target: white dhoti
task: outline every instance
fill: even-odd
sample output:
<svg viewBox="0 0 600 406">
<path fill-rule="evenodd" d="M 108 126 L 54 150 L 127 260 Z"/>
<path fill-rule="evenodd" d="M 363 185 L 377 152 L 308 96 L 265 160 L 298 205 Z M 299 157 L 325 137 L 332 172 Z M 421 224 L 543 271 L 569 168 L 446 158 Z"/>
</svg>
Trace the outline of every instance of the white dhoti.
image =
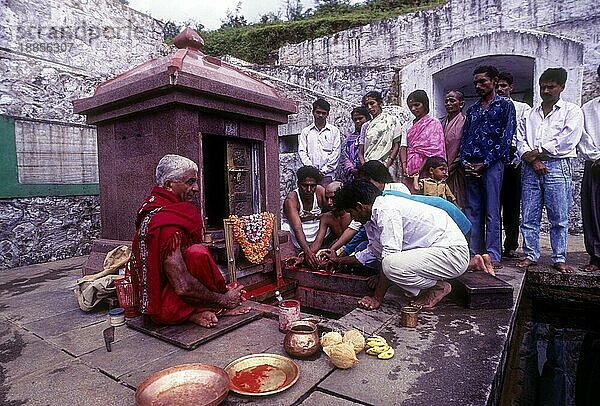
<svg viewBox="0 0 600 406">
<path fill-rule="evenodd" d="M 431 288 L 440 280 L 456 278 L 464 273 L 468 266 L 470 258 L 468 246 L 458 245 L 457 246 L 445 247 L 416 248 L 388 255 L 382 260 L 382 271 L 389 280 L 414 296 L 418 295 L 421 290 Z"/>
<path fill-rule="evenodd" d="M 318 232 L 319 226 L 319 219 L 302 222 L 302 229 L 304 233 L 307 244 L 311 244 L 315 240 Z M 297 249 L 301 249 L 294 232 L 289 224 L 285 219 L 282 222 L 281 229 L 285 231 L 289 231 L 291 235 L 292 242 Z"/>
</svg>

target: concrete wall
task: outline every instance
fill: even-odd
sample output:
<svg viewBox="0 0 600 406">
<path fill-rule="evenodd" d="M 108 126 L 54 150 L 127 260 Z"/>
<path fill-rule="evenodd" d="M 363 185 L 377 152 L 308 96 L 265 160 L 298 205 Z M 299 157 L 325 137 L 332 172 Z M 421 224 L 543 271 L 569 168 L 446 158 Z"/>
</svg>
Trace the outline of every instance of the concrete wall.
<svg viewBox="0 0 600 406">
<path fill-rule="evenodd" d="M 16 137 L 20 165 L 17 180 L 21 182 L 22 190 L 16 190 L 14 195 L 0 198 L 0 269 L 65 258 L 88 253 L 92 239 L 98 236 L 100 228 L 98 196 L 32 197 L 28 185 L 32 183 L 76 183 L 97 182 L 97 163 L 89 156 L 96 146 L 89 143 L 88 130 L 78 124 L 85 122 L 85 118 L 72 113 L 71 100 L 92 95 L 98 84 L 153 57 L 159 56 L 164 46 L 161 22 L 127 7 L 117 0 L 52 0 L 41 2 L 29 0 L 0 0 L 0 109 L 0 114 L 11 117 L 18 124 L 20 118 L 27 118 L 23 125 L 7 136 Z M 54 157 L 45 162 L 36 159 L 46 155 L 44 151 L 70 157 L 66 164 L 78 163 L 80 174 L 60 172 L 44 173 L 53 164 L 61 165 Z"/>
<path fill-rule="evenodd" d="M 297 44 L 286 45 L 279 50 L 279 64 L 283 66 L 305 67 L 324 66 L 346 67 L 350 66 L 373 67 L 389 66 L 404 67 L 425 54 L 464 39 L 492 31 L 533 30 L 564 37 L 584 43 L 584 77 L 589 83 L 600 61 L 600 33 L 596 28 L 600 22 L 600 11 L 595 0 L 482 0 L 466 2 L 462 0 L 452 0 L 435 8 L 410 14 Z M 514 43 L 505 43 L 509 49 Z M 539 50 L 544 51 L 543 46 Z"/>
<path fill-rule="evenodd" d="M 468 62 L 492 60 L 502 68 L 519 72 L 523 68 L 514 56 L 532 59 L 532 71 L 521 76 L 528 79 L 535 103 L 539 101 L 538 78 L 542 71 L 548 67 L 564 66 L 570 73 L 563 98 L 580 104 L 600 94 L 600 85 L 596 78 L 596 72 L 600 59 L 600 10 L 595 0 L 566 1 L 562 0 L 481 0 L 473 1 L 451 0 L 435 8 L 356 28 L 298 44 L 289 44 L 279 50 L 279 66 L 270 70 L 270 74 L 309 87 L 315 86 L 326 93 L 351 88 L 355 91 L 345 93 L 356 98 L 366 90 L 383 90 L 393 97 L 395 103 L 402 105 L 407 94 L 417 88 L 427 90 L 433 101 L 432 111 L 440 117 L 443 112 L 441 98 L 444 88 L 436 87 L 436 74 L 445 75 L 450 67 L 460 66 L 471 73 L 473 67 Z M 581 162 L 575 162 L 573 204 L 570 216 L 570 232 L 581 233 L 581 220 L 579 192 L 582 173 Z M 344 83 L 341 72 L 353 71 L 354 75 Z M 322 71 L 327 71 L 336 81 L 322 80 Z M 469 84 L 470 74 L 460 84 Z M 438 78 L 437 84 L 449 84 Z M 382 74 L 395 71 L 396 75 Z"/>
</svg>

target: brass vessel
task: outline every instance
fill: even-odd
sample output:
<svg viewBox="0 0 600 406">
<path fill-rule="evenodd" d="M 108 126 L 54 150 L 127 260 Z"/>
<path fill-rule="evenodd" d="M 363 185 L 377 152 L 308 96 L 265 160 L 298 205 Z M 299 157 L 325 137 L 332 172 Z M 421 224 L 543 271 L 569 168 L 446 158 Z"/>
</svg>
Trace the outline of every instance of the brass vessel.
<svg viewBox="0 0 600 406">
<path fill-rule="evenodd" d="M 320 347 L 317 325 L 310 321 L 302 320 L 291 323 L 288 331 L 285 336 L 283 345 L 286 353 L 295 358 L 304 358 L 313 355 L 319 351 Z"/>
</svg>

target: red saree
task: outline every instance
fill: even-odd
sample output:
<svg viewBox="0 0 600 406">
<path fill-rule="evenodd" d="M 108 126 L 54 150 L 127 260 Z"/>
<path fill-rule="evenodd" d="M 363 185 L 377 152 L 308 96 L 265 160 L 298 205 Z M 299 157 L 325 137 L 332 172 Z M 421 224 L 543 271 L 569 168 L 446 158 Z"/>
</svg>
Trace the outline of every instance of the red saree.
<svg viewBox="0 0 600 406">
<path fill-rule="evenodd" d="M 196 207 L 191 202 L 180 202 L 175 195 L 161 187 L 154 187 L 149 196 L 138 211 L 136 222 L 137 229 L 133 242 L 133 279 L 138 286 L 140 297 L 140 311 L 150 316 L 153 321 L 162 324 L 177 324 L 183 322 L 195 311 L 205 310 L 185 302 L 175 293 L 163 269 L 163 262 L 166 256 L 170 255 L 176 247 L 176 235 L 180 236 L 182 254 L 189 272 L 213 292 L 226 293 L 225 282 L 208 249 L 200 244 L 202 232 L 202 219 Z"/>
</svg>

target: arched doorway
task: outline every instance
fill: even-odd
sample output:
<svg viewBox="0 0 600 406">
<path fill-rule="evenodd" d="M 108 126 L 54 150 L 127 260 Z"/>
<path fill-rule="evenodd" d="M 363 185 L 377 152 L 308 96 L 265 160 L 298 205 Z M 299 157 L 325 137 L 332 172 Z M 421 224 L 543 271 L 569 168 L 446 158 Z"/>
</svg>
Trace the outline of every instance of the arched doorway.
<svg viewBox="0 0 600 406">
<path fill-rule="evenodd" d="M 443 100 L 446 93 L 451 90 L 460 90 L 465 96 L 466 104 L 465 108 L 476 102 L 479 98 L 475 93 L 471 74 L 477 66 L 486 65 L 491 65 L 496 67 L 500 72 L 505 71 L 511 73 L 514 79 L 512 98 L 518 101 L 523 101 L 531 105 L 533 100 L 533 95 L 535 83 L 533 76 L 534 68 L 534 58 L 510 55 L 495 55 L 470 59 L 451 66 L 432 75 L 433 87 L 433 97 L 435 109 L 434 111 L 437 117 L 441 117 L 445 115 Z"/>
<path fill-rule="evenodd" d="M 540 74 L 548 67 L 564 67 L 570 75 L 562 98 L 576 103 L 580 102 L 583 71 L 583 44 L 570 39 L 549 34 L 532 31 L 502 30 L 465 38 L 422 57 L 403 68 L 400 73 L 399 93 L 403 104 L 407 95 L 414 90 L 423 89 L 429 94 L 432 101 L 431 111 L 437 118 L 445 115 L 443 104 L 443 95 L 446 90 L 457 88 L 475 100 L 472 82 L 472 72 L 476 66 L 484 64 L 494 65 L 500 69 L 511 72 L 515 78 L 515 99 L 521 99 L 536 104 L 540 102 L 537 80 Z"/>
</svg>

